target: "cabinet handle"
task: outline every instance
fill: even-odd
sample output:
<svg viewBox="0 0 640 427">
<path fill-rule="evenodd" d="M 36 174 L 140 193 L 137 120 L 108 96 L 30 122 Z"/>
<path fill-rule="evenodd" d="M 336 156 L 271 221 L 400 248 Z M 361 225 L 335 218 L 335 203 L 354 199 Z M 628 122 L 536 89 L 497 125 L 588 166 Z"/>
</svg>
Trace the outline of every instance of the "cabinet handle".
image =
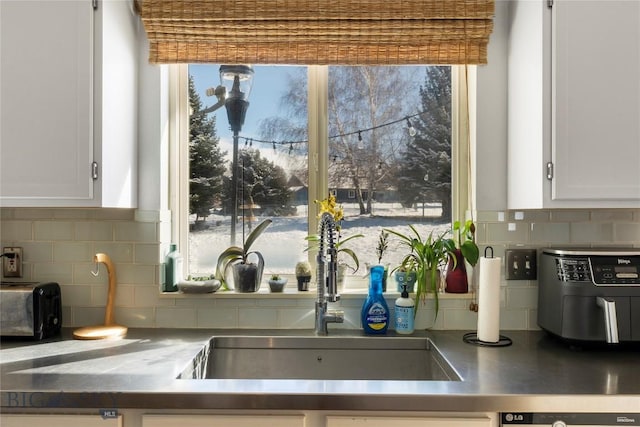
<svg viewBox="0 0 640 427">
<path fill-rule="evenodd" d="M 92 178 L 93 180 L 97 180 L 99 176 L 98 171 L 98 163 L 96 162 L 92 162 L 91 168 L 92 174 Z"/>
<path fill-rule="evenodd" d="M 548 180 L 552 180 L 554 175 L 554 171 L 553 164 L 552 162 L 548 162 L 546 166 L 547 168 L 547 173 L 546 175 Z"/>
</svg>

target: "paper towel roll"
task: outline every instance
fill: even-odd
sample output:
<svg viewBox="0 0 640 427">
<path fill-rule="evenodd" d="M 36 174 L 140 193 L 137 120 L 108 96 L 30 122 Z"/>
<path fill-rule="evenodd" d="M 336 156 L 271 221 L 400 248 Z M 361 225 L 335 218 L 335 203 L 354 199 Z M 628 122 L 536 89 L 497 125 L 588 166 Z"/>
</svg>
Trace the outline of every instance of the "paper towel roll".
<svg viewBox="0 0 640 427">
<path fill-rule="evenodd" d="M 481 257 L 479 264 L 478 315 L 477 338 L 482 341 L 495 343 L 499 341 L 500 293 L 500 282 L 501 258 L 493 258 Z"/>
</svg>

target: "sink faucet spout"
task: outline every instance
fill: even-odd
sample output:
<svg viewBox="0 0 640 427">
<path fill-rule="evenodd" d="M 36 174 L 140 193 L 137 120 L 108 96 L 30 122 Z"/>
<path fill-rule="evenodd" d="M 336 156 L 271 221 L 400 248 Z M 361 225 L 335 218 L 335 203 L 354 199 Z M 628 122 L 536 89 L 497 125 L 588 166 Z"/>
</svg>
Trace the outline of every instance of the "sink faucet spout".
<svg viewBox="0 0 640 427">
<path fill-rule="evenodd" d="M 331 213 L 324 212 L 320 220 L 319 227 L 319 245 L 317 257 L 317 297 L 315 307 L 315 333 L 318 335 L 327 335 L 329 331 L 327 327 L 328 323 L 342 323 L 344 320 L 344 312 L 340 310 L 328 310 L 328 302 L 339 302 L 340 296 L 337 290 L 337 251 L 335 234 L 336 232 L 336 225 Z M 326 256 L 329 255 L 329 261 L 327 266 Z"/>
</svg>

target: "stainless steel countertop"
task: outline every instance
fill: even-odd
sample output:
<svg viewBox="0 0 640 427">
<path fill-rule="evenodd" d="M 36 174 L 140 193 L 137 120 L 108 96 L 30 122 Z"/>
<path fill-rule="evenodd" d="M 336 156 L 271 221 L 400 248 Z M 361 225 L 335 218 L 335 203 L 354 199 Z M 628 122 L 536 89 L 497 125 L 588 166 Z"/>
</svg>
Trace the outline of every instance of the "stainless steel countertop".
<svg viewBox="0 0 640 427">
<path fill-rule="evenodd" d="M 62 337 L 37 343 L 3 340 L 0 346 L 1 404 L 3 408 L 38 407 L 88 408 L 209 409 L 272 409 L 416 411 L 572 411 L 579 412 L 640 411 L 640 351 L 636 348 L 616 349 L 575 349 L 541 332 L 502 331 L 513 340 L 513 346 L 497 348 L 473 346 L 462 341 L 463 331 L 439 331 L 419 332 L 414 335 L 429 337 L 462 377 L 464 381 L 339 381 L 295 380 L 184 380 L 175 379 L 213 335 L 313 335 L 309 330 L 268 330 L 130 329 L 125 339 L 110 341 L 79 341 L 71 339 L 71 331 L 65 330 Z M 336 330 L 329 335 L 362 335 L 362 331 Z"/>
</svg>

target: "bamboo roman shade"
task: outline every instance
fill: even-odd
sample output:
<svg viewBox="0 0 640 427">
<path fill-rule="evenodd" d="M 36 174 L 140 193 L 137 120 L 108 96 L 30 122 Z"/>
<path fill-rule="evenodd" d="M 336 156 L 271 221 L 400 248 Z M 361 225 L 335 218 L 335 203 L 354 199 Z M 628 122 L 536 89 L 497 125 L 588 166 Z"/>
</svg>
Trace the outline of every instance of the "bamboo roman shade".
<svg viewBox="0 0 640 427">
<path fill-rule="evenodd" d="M 303 64 L 314 65 L 334 64 L 349 65 L 454 64 L 484 64 L 487 60 L 487 45 L 493 26 L 494 0 L 145 0 L 137 0 L 137 6 L 149 39 L 151 63 L 199 63 Z"/>
</svg>

